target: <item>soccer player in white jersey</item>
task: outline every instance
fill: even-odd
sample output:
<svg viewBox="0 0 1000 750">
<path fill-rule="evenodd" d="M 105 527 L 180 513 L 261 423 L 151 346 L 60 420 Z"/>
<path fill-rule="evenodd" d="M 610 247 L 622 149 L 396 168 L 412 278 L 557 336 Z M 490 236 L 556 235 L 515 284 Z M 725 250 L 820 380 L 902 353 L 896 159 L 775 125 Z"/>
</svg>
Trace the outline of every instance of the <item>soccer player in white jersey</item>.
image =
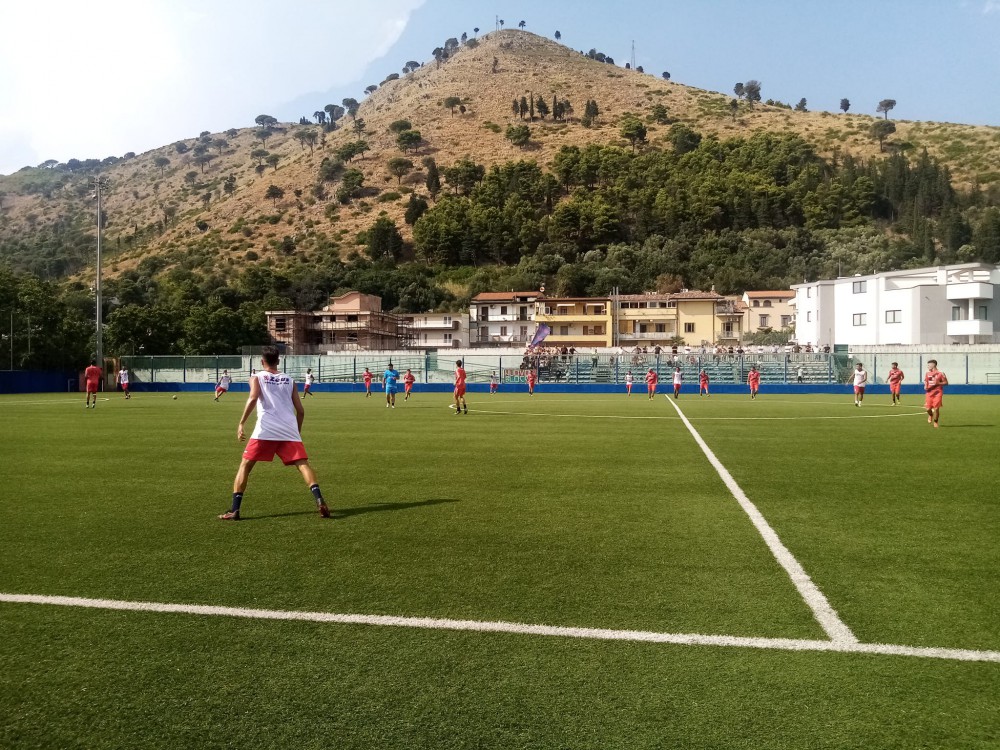
<svg viewBox="0 0 1000 750">
<path fill-rule="evenodd" d="M 858 362 L 854 372 L 852 373 L 855 398 L 855 406 L 860 407 L 862 403 L 868 379 L 868 373 L 863 367 L 862 363 Z"/>
<path fill-rule="evenodd" d="M 218 402 L 220 397 L 228 391 L 231 385 L 231 377 L 226 369 L 224 369 L 220 377 L 216 387 L 214 401 Z M 253 373 L 251 376 L 251 381 L 253 378 Z"/>
<path fill-rule="evenodd" d="M 258 461 L 272 461 L 276 454 L 285 465 L 293 465 L 298 469 L 313 495 L 320 515 L 325 518 L 330 517 L 330 511 L 324 500 L 301 440 L 301 428 L 304 416 L 304 410 L 293 378 L 278 370 L 279 352 L 274 346 L 264 346 L 262 354 L 263 370 L 255 373 L 250 380 L 250 394 L 238 425 L 237 436 L 241 442 L 245 440 L 244 425 L 252 411 L 257 410 L 257 421 L 234 481 L 231 510 L 219 516 L 220 520 L 240 521 L 240 508 L 251 471 Z"/>
<path fill-rule="evenodd" d="M 315 380 L 315 377 L 312 372 L 311 368 L 307 369 L 304 381 L 303 397 L 307 396 L 314 395 L 311 391 L 312 386 Z"/>
<path fill-rule="evenodd" d="M 122 367 L 118 375 L 118 381 L 124 393 L 124 399 L 130 399 L 131 395 L 129 391 L 129 373 L 126 367 Z"/>
</svg>

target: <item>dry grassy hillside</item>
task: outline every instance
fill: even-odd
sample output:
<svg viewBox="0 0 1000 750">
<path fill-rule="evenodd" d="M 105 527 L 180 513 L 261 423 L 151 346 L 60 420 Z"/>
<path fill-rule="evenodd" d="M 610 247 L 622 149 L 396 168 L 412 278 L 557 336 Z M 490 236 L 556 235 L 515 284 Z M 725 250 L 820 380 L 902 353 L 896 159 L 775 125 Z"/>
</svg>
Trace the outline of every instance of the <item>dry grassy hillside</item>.
<svg viewBox="0 0 1000 750">
<path fill-rule="evenodd" d="M 145 256 L 162 255 L 167 265 L 184 262 L 189 266 L 221 267 L 289 252 L 287 236 L 295 244 L 295 254 L 308 259 L 347 253 L 356 246 L 356 237 L 383 211 L 408 235 L 402 219 L 407 191 L 425 192 L 421 158 L 431 155 L 442 167 L 465 155 L 486 166 L 524 157 L 546 166 L 561 146 L 625 142 L 619 135 L 619 120 L 626 111 L 646 117 L 653 105 L 664 104 L 671 119 L 726 140 L 761 130 L 799 133 L 826 155 L 837 151 L 861 157 L 877 156 L 880 147 L 868 134 L 873 116 L 800 112 L 759 104 L 750 112 L 744 104 L 735 122 L 729 109 L 730 95 L 710 92 L 593 60 L 552 41 L 527 32 L 506 30 L 480 38 L 476 47 L 464 47 L 441 65 L 431 61 L 415 72 L 385 84 L 363 102 L 357 116 L 364 119 L 371 151 L 349 165 L 363 170 L 369 195 L 342 206 L 332 199 L 336 185 L 328 185 L 325 200 L 312 195 L 321 161 L 346 141 L 357 139 L 348 116 L 340 120 L 341 129 L 325 134 L 312 152 L 293 137 L 303 125 L 285 124 L 262 146 L 280 160 L 259 174 L 250 152 L 261 147 L 253 129 L 241 129 L 235 135 L 213 134 L 212 161 L 199 167 L 191 153 L 178 154 L 172 144 L 109 167 L 105 173 L 113 186 L 106 201 L 108 248 L 112 256 L 111 273 L 135 266 Z M 1000 128 L 899 121 L 892 141 L 916 152 L 923 148 L 950 165 L 958 181 L 990 183 L 1000 180 Z M 20 172 L 0 182 L 5 194 L 0 233 L 27 231 L 56 222 L 68 212 L 89 212 L 88 190 L 81 180 L 44 195 L 24 194 L 23 182 L 32 176 Z M 564 122 L 535 119 L 528 148 L 517 148 L 503 138 L 508 124 L 522 122 L 512 114 L 511 100 L 530 95 L 570 100 L 575 113 Z M 417 167 L 400 185 L 387 171 L 388 160 L 402 155 L 388 126 L 403 118 L 423 135 L 424 145 L 417 153 L 405 154 Z M 596 99 L 602 114 L 592 128 L 579 122 L 586 99 Z M 650 124 L 648 138 L 653 147 L 670 147 L 665 138 L 670 125 Z M 445 97 L 460 97 L 467 111 L 462 115 L 443 106 Z M 264 197 L 270 184 L 284 189 L 284 197 L 275 202 Z M 236 190 L 227 196 L 222 184 L 229 175 L 235 176 Z M 156 166 L 159 156 L 171 160 L 166 167 Z"/>
</svg>

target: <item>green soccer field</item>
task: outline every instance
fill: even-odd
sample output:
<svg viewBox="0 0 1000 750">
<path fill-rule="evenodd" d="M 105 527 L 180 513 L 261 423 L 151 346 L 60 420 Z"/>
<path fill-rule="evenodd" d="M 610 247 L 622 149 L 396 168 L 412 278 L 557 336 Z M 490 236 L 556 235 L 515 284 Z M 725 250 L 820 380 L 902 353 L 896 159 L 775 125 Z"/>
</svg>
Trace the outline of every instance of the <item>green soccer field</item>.
<svg viewBox="0 0 1000 750">
<path fill-rule="evenodd" d="M 113 394 L 91 411 L 70 395 L 0 396 L 6 427 L 0 472 L 0 748 L 995 748 L 1000 746 L 1000 398 L 946 395 L 940 430 L 930 428 L 915 396 L 896 409 L 877 396 L 858 409 L 844 396 L 680 397 L 470 394 L 470 415 L 454 415 L 448 394 L 420 394 L 391 410 L 377 397 L 323 393 L 307 400 L 304 440 L 334 518 L 322 520 L 297 472 L 275 463 L 254 469 L 239 524 L 215 520 L 227 507 L 241 448 L 234 435 L 244 398 L 140 393 L 128 402 Z M 696 433 L 732 482 L 728 486 L 696 439 Z"/>
</svg>

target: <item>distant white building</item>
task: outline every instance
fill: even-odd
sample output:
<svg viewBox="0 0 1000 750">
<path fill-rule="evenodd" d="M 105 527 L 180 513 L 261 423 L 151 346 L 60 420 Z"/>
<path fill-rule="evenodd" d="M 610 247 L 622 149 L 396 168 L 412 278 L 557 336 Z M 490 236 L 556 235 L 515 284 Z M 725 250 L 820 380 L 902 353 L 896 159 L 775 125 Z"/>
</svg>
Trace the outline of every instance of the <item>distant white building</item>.
<svg viewBox="0 0 1000 750">
<path fill-rule="evenodd" d="M 409 314 L 402 316 L 409 325 L 410 333 L 410 348 L 419 349 L 435 349 L 453 347 L 464 347 L 469 345 L 468 319 L 465 313 L 429 313 Z"/>
<path fill-rule="evenodd" d="M 471 299 L 469 316 L 470 344 L 474 346 L 485 346 L 524 345 L 530 341 L 535 331 L 535 300 L 539 298 L 541 292 L 533 291 L 511 291 L 509 292 L 485 292 L 477 295 Z"/>
<path fill-rule="evenodd" d="M 793 285 L 796 338 L 800 344 L 891 345 L 1000 343 L 1000 330 L 993 325 L 1000 305 L 1000 266 L 980 263 L 967 263 L 850 277 Z"/>
</svg>

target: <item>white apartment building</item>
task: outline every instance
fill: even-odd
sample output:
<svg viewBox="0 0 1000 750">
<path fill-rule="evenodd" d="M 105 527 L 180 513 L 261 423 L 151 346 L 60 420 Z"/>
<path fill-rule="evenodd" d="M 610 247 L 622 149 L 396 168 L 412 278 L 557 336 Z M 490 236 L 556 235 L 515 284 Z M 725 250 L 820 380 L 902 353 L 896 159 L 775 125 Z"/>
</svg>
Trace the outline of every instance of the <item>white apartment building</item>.
<svg viewBox="0 0 1000 750">
<path fill-rule="evenodd" d="M 541 296 L 539 291 L 512 291 L 508 292 L 486 292 L 476 295 L 470 302 L 469 325 L 470 346 L 486 346 L 523 345 L 529 343 L 535 331 L 535 301 Z"/>
<path fill-rule="evenodd" d="M 1000 330 L 993 325 L 1000 307 L 1000 267 L 979 262 L 897 271 L 793 285 L 796 339 L 799 343 L 861 345 L 968 344 L 1000 342 Z"/>
<path fill-rule="evenodd" d="M 469 345 L 469 336 L 468 319 L 464 313 L 429 313 L 409 314 L 402 317 L 408 324 L 410 329 L 409 348 L 418 349 L 434 349 L 454 347 L 464 347 Z"/>
</svg>

